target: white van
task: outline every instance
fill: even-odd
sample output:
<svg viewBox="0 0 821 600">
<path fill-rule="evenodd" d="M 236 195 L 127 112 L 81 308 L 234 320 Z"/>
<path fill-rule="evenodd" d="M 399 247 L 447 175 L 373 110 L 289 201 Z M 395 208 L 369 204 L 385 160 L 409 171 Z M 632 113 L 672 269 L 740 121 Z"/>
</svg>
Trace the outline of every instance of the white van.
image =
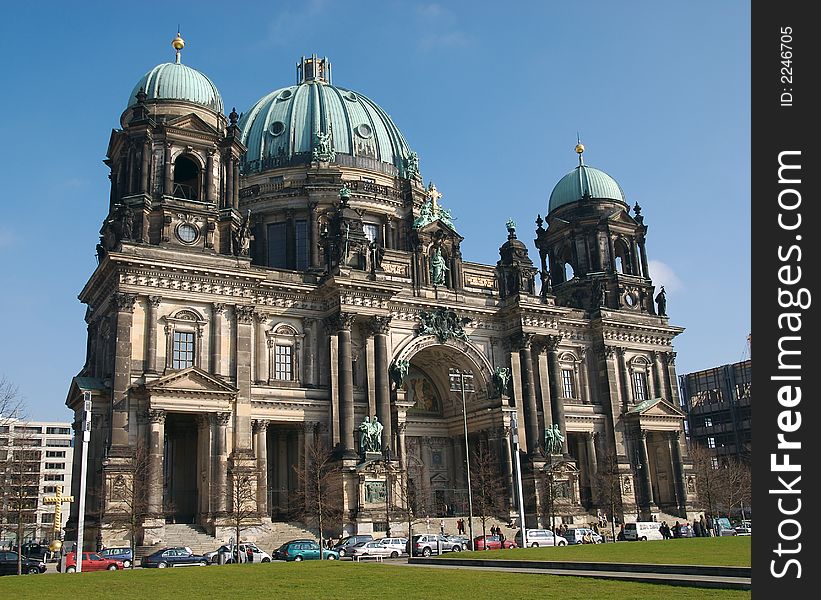
<svg viewBox="0 0 821 600">
<path fill-rule="evenodd" d="M 655 522 L 640 522 L 626 523 L 624 527 L 624 535 L 626 540 L 631 541 L 663 540 L 664 539 L 659 529 L 661 523 Z"/>
<path fill-rule="evenodd" d="M 558 535 L 554 536 L 553 532 L 548 529 L 527 529 L 527 543 L 529 547 L 565 546 L 568 544 L 567 539 Z M 515 535 L 514 540 L 518 547 L 523 547 L 522 540 L 521 529 Z"/>
</svg>

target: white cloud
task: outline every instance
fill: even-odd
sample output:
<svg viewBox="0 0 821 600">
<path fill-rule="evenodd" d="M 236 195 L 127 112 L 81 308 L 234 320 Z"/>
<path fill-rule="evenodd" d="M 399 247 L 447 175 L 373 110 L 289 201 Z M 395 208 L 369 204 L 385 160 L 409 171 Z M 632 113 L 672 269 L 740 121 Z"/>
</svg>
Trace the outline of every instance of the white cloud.
<svg viewBox="0 0 821 600">
<path fill-rule="evenodd" d="M 684 285 L 670 266 L 660 261 L 654 260 L 650 260 L 648 264 L 649 272 L 651 278 L 656 288 L 660 289 L 661 285 L 665 287 L 665 291 L 672 293 L 683 289 Z"/>
<path fill-rule="evenodd" d="M 470 39 L 466 34 L 457 30 L 447 32 L 427 34 L 420 39 L 419 44 L 420 49 L 428 51 L 440 48 L 446 48 L 465 47 L 470 44 Z"/>
<path fill-rule="evenodd" d="M 434 3 L 427 4 L 418 5 L 416 9 L 418 13 L 423 17 L 432 18 L 436 18 L 446 14 L 447 11 L 440 4 Z"/>
</svg>

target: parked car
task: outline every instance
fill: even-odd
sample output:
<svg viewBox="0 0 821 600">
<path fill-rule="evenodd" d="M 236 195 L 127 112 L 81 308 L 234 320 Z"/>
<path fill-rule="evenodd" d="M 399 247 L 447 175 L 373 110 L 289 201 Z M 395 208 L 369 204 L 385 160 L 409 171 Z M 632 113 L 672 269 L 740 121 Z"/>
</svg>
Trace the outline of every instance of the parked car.
<svg viewBox="0 0 821 600">
<path fill-rule="evenodd" d="M 742 536 L 751 536 L 751 520 L 741 520 L 734 528 L 737 535 Z"/>
<path fill-rule="evenodd" d="M 447 536 L 439 534 L 421 534 L 419 535 L 414 535 L 408 545 L 409 546 L 408 553 L 414 556 L 428 556 L 439 553 L 440 549 L 442 553 L 453 551 L 458 552 L 463 549 L 463 544 L 452 540 Z"/>
<path fill-rule="evenodd" d="M 45 562 L 51 557 L 52 553 L 49 549 L 48 545 L 31 542 L 22 544 L 21 551 L 22 556 L 35 560 Z"/>
<path fill-rule="evenodd" d="M 664 539 L 659 529 L 660 523 L 652 521 L 640 521 L 638 522 L 629 522 L 624 525 L 624 536 L 626 541 L 633 541 L 662 540 Z"/>
<path fill-rule="evenodd" d="M 407 542 L 407 538 L 403 537 L 393 537 L 389 538 L 383 538 L 374 540 L 385 546 L 397 551 L 400 555 L 406 552 Z"/>
<path fill-rule="evenodd" d="M 82 552 L 82 572 L 109 570 L 121 570 L 125 567 L 122 561 L 114 559 L 105 558 L 94 552 Z M 76 552 L 69 552 L 65 558 L 65 573 L 74 573 L 77 571 Z M 61 564 L 58 562 L 58 571 L 61 571 Z"/>
<path fill-rule="evenodd" d="M 268 553 L 260 549 L 255 543 L 247 542 L 241 542 L 238 546 L 240 557 L 240 562 L 248 562 L 249 551 L 252 558 L 250 562 L 261 563 L 266 563 L 271 562 L 272 556 Z M 237 562 L 236 551 L 233 545 L 226 544 L 221 546 L 215 551 L 205 553 L 203 556 L 208 560 L 209 564 L 225 564 Z"/>
<path fill-rule="evenodd" d="M 275 553 L 277 557 L 282 557 L 281 560 L 291 561 L 316 560 L 320 559 L 320 550 L 322 551 L 322 560 L 338 560 L 341 556 L 338 551 L 325 548 L 321 548 L 317 542 L 310 540 L 299 540 L 284 543 Z M 351 547 L 346 548 L 349 552 Z"/>
<path fill-rule="evenodd" d="M 351 558 L 366 556 L 381 556 L 385 558 L 399 558 L 401 551 L 383 544 L 379 541 L 371 541 L 361 542 L 350 548 L 348 553 Z"/>
<path fill-rule="evenodd" d="M 714 525 L 716 529 L 716 536 L 733 536 L 737 535 L 736 531 L 731 525 L 729 519 L 726 517 L 719 517 L 714 519 Z"/>
<path fill-rule="evenodd" d="M 559 546 L 567 546 L 568 540 L 562 536 L 556 535 L 549 529 L 527 529 L 527 547 L 534 547 Z M 519 547 L 524 547 L 521 534 L 521 530 L 519 530 L 514 537 L 514 540 Z"/>
<path fill-rule="evenodd" d="M 464 535 L 460 535 L 456 534 L 448 535 L 446 533 L 446 538 L 450 541 L 454 543 L 455 545 L 459 545 L 462 550 L 470 550 L 470 538 Z"/>
<path fill-rule="evenodd" d="M 566 539 L 568 544 L 580 544 L 584 543 L 584 537 L 589 534 L 594 544 L 595 543 L 603 543 L 603 537 L 591 529 L 583 527 L 574 527 L 567 530 L 562 537 Z"/>
<path fill-rule="evenodd" d="M 273 560 L 286 560 L 288 547 L 293 544 L 302 543 L 308 543 L 316 541 L 308 538 L 304 538 L 302 539 L 298 539 L 290 540 L 284 543 L 279 547 L 273 550 L 272 555 Z"/>
<path fill-rule="evenodd" d="M 133 553 L 131 547 L 113 547 L 111 548 L 107 548 L 97 553 L 104 558 L 118 560 L 122 561 L 124 568 L 130 568 L 133 562 Z"/>
<path fill-rule="evenodd" d="M 11 551 L 0 551 L 0 575 L 12 575 L 17 574 L 17 570 L 18 556 L 17 552 Z M 23 556 L 21 563 L 23 574 L 37 574 L 44 573 L 47 567 L 44 561 L 24 557 Z"/>
<path fill-rule="evenodd" d="M 334 545 L 333 549 L 339 553 L 339 557 L 342 558 L 349 555 L 349 550 L 358 543 L 360 542 L 373 540 L 373 536 L 369 534 L 362 534 L 358 535 L 353 535 L 343 538 L 341 542 Z"/>
<path fill-rule="evenodd" d="M 208 559 L 201 555 L 193 554 L 188 547 L 174 547 L 172 548 L 164 548 L 142 558 L 141 565 L 144 568 L 161 568 L 187 566 L 208 566 Z"/>
<path fill-rule="evenodd" d="M 518 547 L 515 541 L 507 539 L 503 539 L 497 535 L 486 535 L 484 536 L 478 536 L 474 538 L 474 544 L 473 546 L 475 550 L 487 550 L 510 549 Z"/>
</svg>

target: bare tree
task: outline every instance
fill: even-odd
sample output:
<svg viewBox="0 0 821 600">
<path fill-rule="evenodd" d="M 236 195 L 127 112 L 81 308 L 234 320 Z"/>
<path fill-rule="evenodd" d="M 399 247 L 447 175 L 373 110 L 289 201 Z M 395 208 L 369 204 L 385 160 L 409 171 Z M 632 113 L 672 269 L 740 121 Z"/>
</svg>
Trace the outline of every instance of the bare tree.
<svg viewBox="0 0 821 600">
<path fill-rule="evenodd" d="M 483 539 L 487 530 L 486 526 L 489 519 L 497 517 L 506 510 L 506 495 L 503 485 L 504 477 L 501 470 L 498 458 L 485 445 L 481 445 L 472 452 L 472 464 L 471 469 L 473 476 L 472 487 L 474 514 L 480 519 Z"/>
<path fill-rule="evenodd" d="M 314 437 L 306 449 L 305 469 L 295 467 L 299 484 L 298 489 L 295 515 L 306 524 L 313 524 L 318 528 L 320 546 L 325 547 L 325 531 L 340 526 L 344 515 L 344 509 L 341 485 L 341 465 L 331 448 L 320 437 Z M 324 557 L 322 551 L 319 558 Z"/>
<path fill-rule="evenodd" d="M 597 505 L 604 508 L 607 512 L 611 523 L 611 531 L 614 542 L 616 538 L 615 526 L 616 518 L 621 518 L 622 510 L 621 479 L 618 466 L 618 461 L 614 452 L 602 457 L 593 481 L 594 491 Z"/>
<path fill-rule="evenodd" d="M 148 502 L 149 488 L 152 482 L 148 481 L 150 456 L 144 444 L 140 444 L 136 447 L 132 468 L 128 473 L 118 474 L 114 479 L 112 483 L 110 507 L 107 512 L 106 519 L 114 529 L 126 530 L 133 555 L 136 555 L 136 544 L 140 527 L 144 518 L 148 513 L 149 506 Z M 101 488 L 100 493 L 105 494 L 106 490 Z M 133 560 L 130 566 L 134 568 Z"/>
<path fill-rule="evenodd" d="M 734 510 L 744 504 L 751 505 L 751 472 L 749 466 L 735 457 L 729 457 L 720 463 L 720 468 L 715 472 L 718 480 L 716 492 L 718 496 L 717 502 L 724 511 L 728 517 L 732 516 Z"/>
<path fill-rule="evenodd" d="M 411 467 L 406 469 L 401 469 L 395 473 L 391 507 L 393 513 L 407 525 L 407 533 L 410 547 L 412 543 L 414 526 L 426 520 L 430 512 L 430 497 L 419 490 L 415 482 L 417 473 L 415 468 Z M 412 548 L 409 549 L 412 554 Z"/>
<path fill-rule="evenodd" d="M 708 449 L 701 445 L 694 443 L 690 449 L 690 457 L 693 462 L 693 472 L 695 476 L 697 493 L 701 504 L 707 507 L 707 513 L 714 517 L 716 516 L 716 502 L 721 494 L 721 477 L 718 468 L 718 460 Z"/>
<path fill-rule="evenodd" d="M 239 552 L 242 531 L 249 525 L 258 519 L 257 495 L 256 486 L 253 470 L 234 468 L 229 479 L 231 505 L 227 513 L 227 515 L 236 533 L 234 548 L 237 563 L 244 561 Z"/>
</svg>

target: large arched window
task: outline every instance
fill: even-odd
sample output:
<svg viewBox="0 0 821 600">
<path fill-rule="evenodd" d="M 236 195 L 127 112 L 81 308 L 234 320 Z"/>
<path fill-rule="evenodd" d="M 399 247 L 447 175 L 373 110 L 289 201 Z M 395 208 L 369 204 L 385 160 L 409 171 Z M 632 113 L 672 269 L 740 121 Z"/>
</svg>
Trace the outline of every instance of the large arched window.
<svg viewBox="0 0 821 600">
<path fill-rule="evenodd" d="M 300 343 L 302 336 L 292 326 L 285 324 L 275 325 L 268 333 L 269 361 L 269 380 L 274 380 L 280 382 L 300 382 Z"/>
<path fill-rule="evenodd" d="M 182 309 L 162 319 L 165 323 L 166 343 L 166 370 L 177 370 L 195 366 L 202 367 L 202 347 L 203 329 L 207 322 L 199 313 L 191 309 Z"/>
<path fill-rule="evenodd" d="M 191 158 L 181 154 L 176 160 L 174 164 L 174 178 L 172 195 L 177 198 L 181 198 L 191 200 L 199 200 L 200 178 L 200 169 L 196 162 Z"/>
<path fill-rule="evenodd" d="M 615 271 L 628 274 L 633 274 L 631 253 L 629 245 L 622 239 L 618 239 L 614 242 L 615 260 Z"/>
</svg>

